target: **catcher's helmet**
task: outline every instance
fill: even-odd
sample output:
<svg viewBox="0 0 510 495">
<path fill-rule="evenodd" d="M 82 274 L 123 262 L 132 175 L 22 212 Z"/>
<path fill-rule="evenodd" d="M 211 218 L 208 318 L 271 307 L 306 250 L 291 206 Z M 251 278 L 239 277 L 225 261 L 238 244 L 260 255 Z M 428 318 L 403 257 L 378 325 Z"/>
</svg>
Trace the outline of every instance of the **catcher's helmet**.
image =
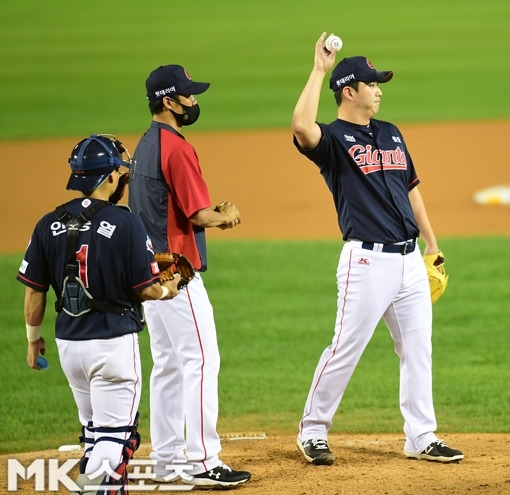
<svg viewBox="0 0 510 495">
<path fill-rule="evenodd" d="M 98 188 L 113 171 L 121 166 L 131 168 L 131 158 L 126 148 L 112 135 L 101 134 L 97 135 L 92 135 L 88 138 L 82 140 L 73 148 L 69 161 L 72 172 L 67 185 L 67 189 L 72 190 L 77 190 L 85 192 L 90 192 Z M 127 157 L 127 162 L 121 158 L 124 152 Z"/>
</svg>

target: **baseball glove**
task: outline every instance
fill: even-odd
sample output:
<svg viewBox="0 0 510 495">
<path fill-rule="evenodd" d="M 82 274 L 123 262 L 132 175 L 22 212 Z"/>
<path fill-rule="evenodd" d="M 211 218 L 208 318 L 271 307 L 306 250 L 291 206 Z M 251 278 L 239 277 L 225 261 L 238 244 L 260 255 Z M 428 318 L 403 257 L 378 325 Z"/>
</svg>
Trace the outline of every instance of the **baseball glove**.
<svg viewBox="0 0 510 495">
<path fill-rule="evenodd" d="M 175 273 L 179 273 L 180 277 L 178 285 L 179 290 L 186 286 L 193 278 L 195 274 L 195 271 L 191 263 L 188 258 L 181 254 L 166 252 L 156 253 L 154 256 L 160 270 L 160 282 L 162 283 L 166 281 L 174 279 Z"/>
<path fill-rule="evenodd" d="M 224 201 L 215 206 L 214 211 L 221 212 L 225 212 L 231 205 L 231 203 L 227 201 Z"/>
<path fill-rule="evenodd" d="M 432 303 L 435 303 L 441 296 L 444 292 L 447 286 L 449 275 L 447 275 L 445 271 L 444 256 L 440 250 L 437 254 L 429 255 L 425 255 L 423 257 L 427 271 L 429 281 Z"/>
</svg>

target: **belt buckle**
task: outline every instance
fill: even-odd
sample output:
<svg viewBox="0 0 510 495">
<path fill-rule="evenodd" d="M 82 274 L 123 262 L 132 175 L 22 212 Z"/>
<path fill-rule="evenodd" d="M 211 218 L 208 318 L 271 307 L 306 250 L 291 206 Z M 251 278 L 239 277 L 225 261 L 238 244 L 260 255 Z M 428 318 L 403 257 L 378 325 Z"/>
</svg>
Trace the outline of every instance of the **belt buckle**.
<svg viewBox="0 0 510 495">
<path fill-rule="evenodd" d="M 403 255 L 407 255 L 410 251 L 411 253 L 411 248 L 414 248 L 414 242 L 407 242 L 402 245 L 401 254 Z"/>
</svg>

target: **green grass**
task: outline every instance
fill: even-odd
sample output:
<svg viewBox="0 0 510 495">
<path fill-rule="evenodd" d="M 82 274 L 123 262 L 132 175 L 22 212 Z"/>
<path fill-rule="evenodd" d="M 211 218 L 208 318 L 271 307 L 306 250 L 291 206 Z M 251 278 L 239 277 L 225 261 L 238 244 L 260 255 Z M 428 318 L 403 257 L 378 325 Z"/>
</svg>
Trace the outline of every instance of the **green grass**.
<svg viewBox="0 0 510 495">
<path fill-rule="evenodd" d="M 400 122 L 509 119 L 510 97 L 506 87 L 510 73 L 508 23 L 510 3 L 499 0 L 432 0 L 424 4 L 402 0 L 345 4 L 334 0 L 323 0 L 318 8 L 308 2 L 288 0 L 196 0 L 193 4 L 169 2 L 158 3 L 90 0 L 86 2 L 4 2 L 0 19 L 0 140 L 84 135 L 97 132 L 142 133 L 150 120 L 145 99 L 144 81 L 151 70 L 164 63 L 184 64 L 195 80 L 211 81 L 211 89 L 199 99 L 204 112 L 192 131 L 288 127 L 294 105 L 312 67 L 314 43 L 322 31 L 335 32 L 345 40 L 341 56 L 367 55 L 379 69 L 394 69 L 395 79 L 382 87 L 385 95 L 379 118 Z M 222 359 L 220 379 L 220 431 L 259 429 L 267 431 L 295 431 L 318 357 L 331 338 L 335 309 L 335 271 L 339 242 L 228 242 L 210 241 L 211 271 L 204 276 L 215 308 Z M 510 406 L 509 378 L 509 238 L 477 238 L 441 241 L 451 276 L 447 293 L 435 307 L 434 350 L 435 402 L 441 431 L 510 432 L 507 419 Z M 2 334 L 0 396 L 0 452 L 37 450 L 75 442 L 79 432 L 77 413 L 52 340 L 54 313 L 49 305 L 43 331 L 48 338 L 49 370 L 36 374 L 25 365 L 26 348 L 23 313 L 23 287 L 13 279 L 23 255 L 0 256 L 0 330 Z M 398 364 L 387 329 L 380 324 L 356 371 L 333 424 L 333 431 L 372 432 L 401 431 L 402 422 L 398 409 Z M 148 440 L 148 383 L 151 361 L 146 330 L 140 335 L 144 374 L 141 432 Z M 336 111 L 326 81 L 318 119 L 333 120 Z"/>
<path fill-rule="evenodd" d="M 146 105 L 144 83 L 149 71 L 162 64 L 177 63 L 186 66 L 194 79 L 212 82 L 210 91 L 200 97 L 202 117 L 193 130 L 287 127 L 296 101 L 312 67 L 315 41 L 323 30 L 339 34 L 345 42 L 340 56 L 367 55 L 378 68 L 395 70 L 395 78 L 384 88 L 384 100 L 379 117 L 397 122 L 508 119 L 510 115 L 510 98 L 506 86 L 510 73 L 508 23 L 510 3 L 499 0 L 431 0 L 425 3 L 402 0 L 356 3 L 322 0 L 319 6 L 296 0 L 196 0 L 193 4 L 174 2 L 157 3 L 91 0 L 84 2 L 26 0 L 21 2 L 3 2 L 0 26 L 0 139 L 75 136 L 94 132 L 137 133 L 144 132 L 150 118 Z M 319 116 L 322 121 L 335 118 L 334 102 L 326 83 Z"/>
<path fill-rule="evenodd" d="M 336 305 L 335 271 L 340 247 L 340 241 L 211 241 L 209 247 L 211 269 L 204 277 L 215 311 L 222 362 L 220 377 L 220 432 L 240 431 L 295 432 L 320 352 L 331 342 Z M 440 432 L 510 432 L 508 417 L 510 401 L 509 335 L 508 331 L 510 288 L 509 279 L 510 237 L 441 239 L 441 246 L 447 258 L 447 268 L 451 275 L 447 292 L 434 307 L 434 380 L 435 402 Z M 30 371 L 25 363 L 26 345 L 23 312 L 23 286 L 14 280 L 22 255 L 0 256 L 2 295 L 0 302 L 0 330 L 2 334 L 0 396 L 0 453 L 54 448 L 63 443 L 75 443 L 79 432 L 77 413 L 69 387 L 59 365 L 53 334 L 54 313 L 49 304 L 42 334 L 47 337 L 50 368 L 44 372 Z M 335 419 L 332 432 L 401 432 L 402 420 L 398 407 L 398 361 L 387 329 L 381 324 L 377 329 L 354 374 Z M 144 441 L 148 441 L 148 381 L 151 364 L 147 332 L 140 334 L 144 376 L 141 410 L 141 429 Z"/>
</svg>

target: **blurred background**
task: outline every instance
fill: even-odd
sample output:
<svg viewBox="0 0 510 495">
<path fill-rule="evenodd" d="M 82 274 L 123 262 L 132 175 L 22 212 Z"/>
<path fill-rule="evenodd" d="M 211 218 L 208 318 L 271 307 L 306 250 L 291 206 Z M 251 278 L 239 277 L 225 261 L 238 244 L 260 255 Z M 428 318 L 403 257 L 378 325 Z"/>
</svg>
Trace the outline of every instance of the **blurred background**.
<svg viewBox="0 0 510 495">
<path fill-rule="evenodd" d="M 73 136 L 114 129 L 120 135 L 144 132 L 150 118 L 145 99 L 145 78 L 155 67 L 171 63 L 183 64 L 195 80 L 211 82 L 211 89 L 199 100 L 205 111 L 191 132 L 216 129 L 229 130 L 288 127 L 293 107 L 312 67 L 315 42 L 323 31 L 339 35 L 345 43 L 339 56 L 366 55 L 379 70 L 392 70 L 396 73 L 391 85 L 384 86 L 384 99 L 392 102 L 382 106 L 379 118 L 398 122 L 447 121 L 482 119 L 507 119 L 510 115 L 510 97 L 507 86 L 510 70 L 508 20 L 510 16 L 510 4 L 504 0 L 430 0 L 424 3 L 399 0 L 352 2 L 325 0 L 318 2 L 287 0 L 196 0 L 192 2 L 75 1 L 63 0 L 40 1 L 26 0 L 20 2 L 3 2 L 0 20 L 0 140 Z M 320 120 L 331 121 L 336 114 L 330 101 L 321 105 Z M 333 99 L 328 90 L 322 98 Z"/>
</svg>

